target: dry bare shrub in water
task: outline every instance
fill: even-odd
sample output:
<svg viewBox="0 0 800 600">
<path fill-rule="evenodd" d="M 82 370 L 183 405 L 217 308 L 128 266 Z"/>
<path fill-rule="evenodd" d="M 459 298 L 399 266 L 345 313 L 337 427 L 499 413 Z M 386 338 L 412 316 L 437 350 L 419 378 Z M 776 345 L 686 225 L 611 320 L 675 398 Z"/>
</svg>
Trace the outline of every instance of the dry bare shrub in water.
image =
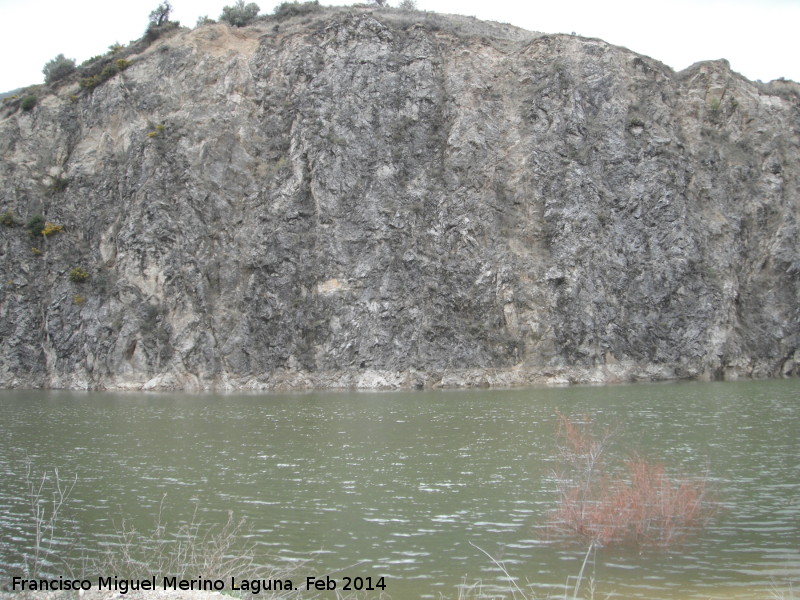
<svg viewBox="0 0 800 600">
<path fill-rule="evenodd" d="M 28 461 L 26 465 L 25 483 L 27 488 L 28 500 L 32 522 L 33 544 L 31 550 L 24 557 L 24 571 L 27 576 L 36 577 L 44 574 L 44 570 L 59 562 L 58 552 L 66 542 L 61 531 L 61 512 L 65 504 L 77 482 L 77 474 L 70 480 L 61 480 L 57 467 L 52 472 L 44 471 L 40 476 L 33 472 L 32 462 Z"/>
<path fill-rule="evenodd" d="M 706 477 L 676 479 L 669 476 L 663 465 L 633 454 L 625 461 L 623 469 L 615 471 L 609 466 L 607 449 L 614 434 L 608 429 L 598 436 L 594 433 L 591 419 L 585 414 L 579 422 L 559 413 L 557 435 L 562 472 L 555 474 L 559 488 L 559 505 L 549 518 L 550 529 L 555 535 L 580 538 L 595 546 L 622 544 L 668 548 L 706 525 L 715 510 L 715 504 L 709 497 Z"/>
<path fill-rule="evenodd" d="M 121 577 L 132 579 L 144 579 L 154 573 L 191 579 L 199 574 L 210 579 L 225 579 L 246 574 L 274 575 L 273 569 L 255 563 L 256 551 L 255 544 L 251 543 L 247 524 L 244 519 L 236 520 L 230 510 L 226 524 L 216 527 L 197 520 L 197 506 L 190 522 L 179 524 L 170 530 L 162 520 L 163 501 L 163 497 L 152 532 L 139 532 L 125 521 L 117 529 L 116 539 L 107 548 L 97 567 L 98 572 L 114 573 Z"/>
</svg>

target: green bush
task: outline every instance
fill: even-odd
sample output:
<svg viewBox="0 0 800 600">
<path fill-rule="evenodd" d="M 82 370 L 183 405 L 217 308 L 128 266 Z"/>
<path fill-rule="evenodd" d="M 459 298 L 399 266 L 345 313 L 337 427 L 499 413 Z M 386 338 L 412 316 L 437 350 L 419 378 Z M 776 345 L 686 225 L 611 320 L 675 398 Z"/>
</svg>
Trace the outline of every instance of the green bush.
<svg viewBox="0 0 800 600">
<path fill-rule="evenodd" d="M 92 65 L 95 62 L 102 59 L 104 57 L 101 55 L 96 55 L 92 57 L 83 61 L 80 65 L 81 69 L 82 68 Z"/>
<path fill-rule="evenodd" d="M 92 89 L 101 83 L 103 81 L 97 76 L 91 76 L 93 77 L 80 78 L 79 85 L 83 88 L 88 89 Z"/>
<path fill-rule="evenodd" d="M 168 32 L 176 29 L 180 26 L 178 22 L 167 21 L 161 25 L 150 24 L 145 33 L 145 40 L 149 43 L 151 43 L 158 39 L 163 35 Z"/>
<path fill-rule="evenodd" d="M 45 83 L 50 84 L 67 76 L 76 70 L 76 64 L 74 59 L 67 59 L 63 54 L 59 54 L 53 59 L 47 62 L 44 66 L 42 70 L 45 76 Z"/>
<path fill-rule="evenodd" d="M 24 111 L 28 111 L 32 110 L 35 106 L 37 102 L 37 98 L 33 95 L 29 95 L 24 98 L 21 102 L 21 106 Z"/>
<path fill-rule="evenodd" d="M 69 278 L 71 282 L 78 283 L 82 283 L 89 279 L 90 275 L 88 271 L 81 267 L 76 267 L 69 271 Z"/>
<path fill-rule="evenodd" d="M 117 73 L 116 67 L 112 65 L 108 65 L 104 67 L 100 74 L 100 77 L 102 81 L 109 79 Z"/>
<path fill-rule="evenodd" d="M 225 6 L 219 20 L 225 22 L 232 26 L 241 27 L 245 26 L 252 22 L 256 17 L 260 9 L 258 5 L 252 2 L 246 5 L 243 0 L 237 0 L 236 4 L 232 6 Z"/>
<path fill-rule="evenodd" d="M 8 210 L 1 214 L 0 215 L 0 224 L 9 227 L 16 225 L 16 221 L 13 214 L 12 210 Z"/>
<path fill-rule="evenodd" d="M 111 78 L 118 73 L 128 68 L 131 63 L 125 59 L 117 59 L 111 64 L 107 64 L 100 73 L 87 77 L 81 78 L 79 82 L 80 86 L 86 89 L 92 89 Z"/>
<path fill-rule="evenodd" d="M 629 130 L 630 129 L 635 128 L 643 128 L 645 127 L 645 123 L 641 118 L 637 117 L 633 117 L 629 120 L 628 125 Z"/>
<path fill-rule="evenodd" d="M 69 183 L 69 179 L 59 175 L 52 178 L 51 182 L 47 189 L 50 194 L 55 194 L 64 191 L 68 187 Z"/>
<path fill-rule="evenodd" d="M 154 126 L 154 129 L 149 132 L 148 131 L 147 137 L 149 138 L 153 138 L 157 136 L 165 130 L 165 126 L 163 124 L 159 124 Z"/>
<path fill-rule="evenodd" d="M 301 2 L 284 2 L 274 9 L 274 15 L 280 20 L 321 10 L 318 0 L 311 0 L 313 1 Z"/>
<path fill-rule="evenodd" d="M 35 215 L 27 222 L 26 227 L 31 235 L 35 237 L 40 236 L 46 225 L 44 218 L 40 215 Z"/>
</svg>

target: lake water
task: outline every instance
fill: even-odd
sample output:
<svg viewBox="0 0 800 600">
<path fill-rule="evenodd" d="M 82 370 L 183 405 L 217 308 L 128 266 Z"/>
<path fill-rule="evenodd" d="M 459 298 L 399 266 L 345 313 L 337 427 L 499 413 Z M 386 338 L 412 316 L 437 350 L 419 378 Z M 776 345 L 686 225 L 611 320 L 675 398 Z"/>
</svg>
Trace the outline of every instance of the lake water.
<svg viewBox="0 0 800 600">
<path fill-rule="evenodd" d="M 169 527 L 195 520 L 220 526 L 230 512 L 248 519 L 258 551 L 278 563 L 306 560 L 295 579 L 327 574 L 385 578 L 386 592 L 394 599 L 457 597 L 459 584 L 482 581 L 487 591 L 509 589 L 502 572 L 476 546 L 498 558 L 519 584 L 541 596 L 563 597 L 565 583 L 579 573 L 587 546 L 551 540 L 542 525 L 558 500 L 554 481 L 556 412 L 590 416 L 597 426 L 618 430 L 610 452 L 619 457 L 632 450 L 661 461 L 675 474 L 707 474 L 721 509 L 708 528 L 671 551 L 602 548 L 586 568 L 595 581 L 597 598 L 768 598 L 772 587 L 785 591 L 800 580 L 800 385 L 797 379 L 753 382 L 685 383 L 544 389 L 398 393 L 322 393 L 287 395 L 187 395 L 0 391 L 0 589 L 21 569 L 23 555 L 30 552 L 32 529 L 25 480 L 26 461 L 37 475 L 58 468 L 62 481 L 77 475 L 77 482 L 62 510 L 63 552 L 90 557 L 98 548 L 120 542 L 115 532 L 123 520 L 145 531 L 159 519 Z"/>
</svg>

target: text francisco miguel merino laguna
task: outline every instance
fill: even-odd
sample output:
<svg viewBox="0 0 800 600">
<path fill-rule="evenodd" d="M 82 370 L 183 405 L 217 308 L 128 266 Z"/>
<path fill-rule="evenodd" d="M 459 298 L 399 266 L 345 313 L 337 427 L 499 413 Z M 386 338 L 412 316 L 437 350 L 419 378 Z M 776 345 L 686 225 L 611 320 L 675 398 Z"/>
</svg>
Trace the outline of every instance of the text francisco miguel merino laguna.
<svg viewBox="0 0 800 600">
<path fill-rule="evenodd" d="M 61 577 L 52 579 L 28 579 L 16 576 L 12 577 L 12 591 L 79 591 L 83 590 L 112 591 L 122 594 L 132 591 L 180 590 L 185 591 L 247 591 L 257 595 L 263 591 L 324 590 L 360 591 L 386 590 L 385 577 L 353 577 L 343 576 L 335 579 L 328 576 L 320 577 L 306 577 L 304 582 L 296 587 L 291 579 L 239 579 L 231 576 L 228 587 L 223 579 L 207 579 L 203 578 L 187 579 L 166 576 L 159 578 L 154 575 L 147 579 L 123 579 L 116 577 L 97 577 L 95 585 L 91 579 L 69 579 Z"/>
</svg>

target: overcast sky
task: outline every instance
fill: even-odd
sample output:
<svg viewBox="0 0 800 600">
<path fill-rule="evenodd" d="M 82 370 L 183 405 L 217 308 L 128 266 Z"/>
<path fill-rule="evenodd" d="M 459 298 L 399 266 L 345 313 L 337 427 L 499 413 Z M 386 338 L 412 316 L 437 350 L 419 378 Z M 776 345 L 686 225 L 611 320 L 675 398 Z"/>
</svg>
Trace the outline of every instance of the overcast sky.
<svg viewBox="0 0 800 600">
<path fill-rule="evenodd" d="M 419 9 L 445 13 L 454 13 L 503 22 L 546 33 L 570 33 L 599 38 L 652 57 L 679 71 L 700 60 L 727 58 L 733 69 L 751 79 L 768 81 L 782 76 L 800 82 L 800 0 L 552 0 L 539 2 L 531 0 L 417 0 Z M 0 75 L 0 92 L 43 81 L 42 66 L 60 52 L 80 62 L 92 56 L 104 53 L 115 41 L 124 44 L 141 36 L 148 22 L 148 16 L 161 0 L 0 0 L 0 55 L 2 59 Z M 225 4 L 233 4 L 234 0 L 173 0 L 173 20 L 178 20 L 185 26 L 194 26 L 199 15 L 217 18 Z M 262 13 L 271 13 L 276 3 L 258 2 Z M 350 0 L 321 0 L 322 4 L 353 4 Z M 389 0 L 395 6 L 400 0 Z"/>
</svg>

